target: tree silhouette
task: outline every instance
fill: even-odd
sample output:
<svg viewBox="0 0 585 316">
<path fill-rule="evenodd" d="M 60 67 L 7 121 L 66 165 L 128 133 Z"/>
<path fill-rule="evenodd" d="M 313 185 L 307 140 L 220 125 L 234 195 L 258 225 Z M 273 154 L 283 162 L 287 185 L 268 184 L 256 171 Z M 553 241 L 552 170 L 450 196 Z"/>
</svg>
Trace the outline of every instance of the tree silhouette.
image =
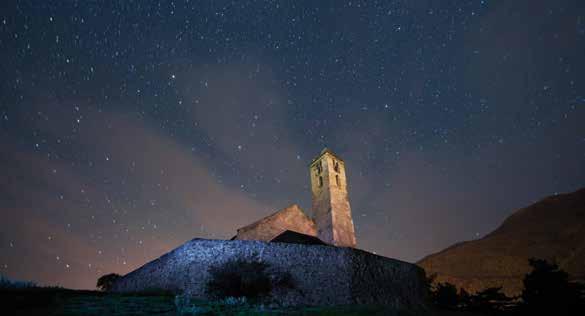
<svg viewBox="0 0 585 316">
<path fill-rule="evenodd" d="M 585 284 L 574 282 L 570 282 L 568 274 L 557 266 L 544 260 L 531 258 L 529 262 L 533 270 L 524 277 L 524 289 L 520 297 L 507 297 L 502 291 L 502 287 L 488 288 L 474 294 L 470 294 L 463 289 L 458 292 L 455 285 L 448 283 L 440 283 L 433 286 L 434 275 L 427 280 L 433 302 L 438 308 L 456 310 L 466 310 L 490 315 L 495 314 L 534 315 L 585 315 Z"/>
<path fill-rule="evenodd" d="M 565 271 L 559 269 L 557 265 L 549 263 L 545 260 L 537 259 L 529 259 L 529 264 L 533 267 L 533 271 L 527 274 L 524 279 L 524 289 L 522 295 L 522 310 L 531 313 L 566 315 L 571 315 L 579 311 L 583 312 L 585 306 L 583 298 L 583 285 L 576 283 L 569 282 L 568 275 Z"/>
<path fill-rule="evenodd" d="M 479 311 L 499 311 L 503 310 L 508 307 L 511 303 L 513 299 L 507 296 L 501 291 L 503 287 L 493 287 L 482 290 L 474 295 L 468 296 L 466 307 L 468 310 Z"/>
<path fill-rule="evenodd" d="M 97 288 L 98 288 L 103 291 L 110 291 L 115 281 L 119 279 L 121 276 L 117 274 L 113 273 L 105 275 L 104 275 L 100 277 L 97 281 Z"/>
<path fill-rule="evenodd" d="M 472 299 L 473 295 L 467 292 L 464 288 L 460 288 L 459 293 L 459 303 L 458 305 L 459 309 L 468 309 L 471 304 Z"/>
<path fill-rule="evenodd" d="M 460 302 L 460 298 L 457 292 L 457 289 L 455 285 L 448 283 L 440 283 L 436 285 L 435 289 L 432 293 L 432 298 L 435 304 L 441 308 L 452 309 L 457 309 Z"/>
</svg>

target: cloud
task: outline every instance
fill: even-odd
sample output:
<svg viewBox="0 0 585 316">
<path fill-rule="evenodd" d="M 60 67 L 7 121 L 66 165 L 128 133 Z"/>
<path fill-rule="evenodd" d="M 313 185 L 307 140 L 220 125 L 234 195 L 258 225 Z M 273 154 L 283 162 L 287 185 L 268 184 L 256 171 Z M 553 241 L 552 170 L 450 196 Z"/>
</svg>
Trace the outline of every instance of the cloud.
<svg viewBox="0 0 585 316">
<path fill-rule="evenodd" d="M 40 152 L 23 149 L 6 138 L 1 141 L 7 150 L 3 151 L 1 172 L 7 179 L 1 187 L 2 196 L 9 202 L 2 205 L 3 248 L 10 256 L 10 270 L 16 277 L 33 278 L 44 283 L 57 282 L 68 287 L 93 287 L 93 283 L 100 273 L 114 272 L 125 273 L 196 236 L 222 238 L 230 238 L 237 228 L 274 210 L 271 206 L 258 202 L 240 190 L 223 185 L 204 162 L 184 146 L 155 128 L 125 113 L 99 111 L 87 105 L 84 110 L 84 122 L 65 146 L 79 158 L 73 161 L 47 158 Z M 62 125 L 39 125 L 48 139 L 63 139 L 67 132 Z M 33 264 L 45 261 L 47 269 L 34 269 Z M 54 264 L 70 264 L 69 268 L 54 268 Z M 16 246 L 6 249 L 11 241 Z"/>
<path fill-rule="evenodd" d="M 254 182 L 254 186 L 262 189 L 257 192 L 260 199 L 274 201 L 275 197 L 283 192 L 290 192 L 289 198 L 276 197 L 277 203 L 285 204 L 296 202 L 303 195 L 309 195 L 305 185 L 308 181 L 308 172 L 299 174 L 298 170 L 306 170 L 313 153 L 307 152 L 295 141 L 297 137 L 293 134 L 295 122 L 293 113 L 296 106 L 293 101 L 284 97 L 287 92 L 280 85 L 280 81 L 275 78 L 269 66 L 260 62 L 247 62 L 239 64 L 220 65 L 187 70 L 177 75 L 177 84 L 180 88 L 189 113 L 187 120 L 204 132 L 217 149 L 215 161 L 224 161 L 243 178 L 248 178 L 248 182 Z"/>
</svg>

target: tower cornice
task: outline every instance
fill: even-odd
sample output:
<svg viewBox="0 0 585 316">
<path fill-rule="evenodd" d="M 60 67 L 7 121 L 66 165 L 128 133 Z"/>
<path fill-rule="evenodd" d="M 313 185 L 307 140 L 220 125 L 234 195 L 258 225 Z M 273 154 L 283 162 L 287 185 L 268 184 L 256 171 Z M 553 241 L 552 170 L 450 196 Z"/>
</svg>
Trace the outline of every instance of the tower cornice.
<svg viewBox="0 0 585 316">
<path fill-rule="evenodd" d="M 318 156 L 313 159 L 309 165 L 310 166 L 311 166 L 316 162 L 321 159 L 324 155 L 328 154 L 334 157 L 338 160 L 342 162 L 345 162 L 340 157 L 329 149 L 330 148 L 325 147 Z"/>
</svg>

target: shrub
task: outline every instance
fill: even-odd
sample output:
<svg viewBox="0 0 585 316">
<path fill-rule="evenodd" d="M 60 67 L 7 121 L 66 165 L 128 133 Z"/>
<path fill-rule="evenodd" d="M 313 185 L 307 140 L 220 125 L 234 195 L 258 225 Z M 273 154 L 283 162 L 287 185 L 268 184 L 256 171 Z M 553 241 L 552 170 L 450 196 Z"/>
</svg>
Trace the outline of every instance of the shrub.
<svg viewBox="0 0 585 316">
<path fill-rule="evenodd" d="M 502 291 L 502 287 L 490 287 L 492 288 L 487 288 L 479 292 L 474 295 L 468 295 L 466 301 L 466 307 L 468 310 L 479 311 L 501 311 L 506 309 L 512 304 L 513 298 L 507 297 Z"/>
<path fill-rule="evenodd" d="M 460 301 L 460 298 L 458 294 L 456 286 L 452 284 L 448 283 L 438 283 L 435 289 L 432 293 L 432 297 L 435 304 L 442 308 L 453 309 L 457 308 Z"/>
<path fill-rule="evenodd" d="M 585 307 L 585 300 L 583 296 L 583 285 L 577 283 L 569 282 L 568 274 L 562 270 L 555 264 L 548 263 L 547 261 L 538 259 L 530 259 L 529 264 L 533 267 L 533 271 L 527 274 L 524 279 L 524 290 L 522 294 L 523 305 L 523 309 L 530 312 L 551 313 L 560 314 L 578 310 L 584 311 Z"/>
<path fill-rule="evenodd" d="M 236 298 L 244 297 L 252 300 L 268 296 L 273 289 L 278 288 L 293 288 L 293 283 L 290 274 L 286 272 L 271 271 L 269 265 L 265 263 L 256 261 L 233 260 L 227 262 L 223 265 L 210 267 L 209 272 L 211 276 L 210 280 L 207 284 L 207 294 L 216 299 L 224 299 L 229 297 Z"/>
<path fill-rule="evenodd" d="M 103 291 L 107 291 L 111 290 L 114 284 L 121 276 L 117 274 L 113 273 L 105 275 L 104 275 L 100 277 L 97 281 L 97 288 L 101 289 Z"/>
<path fill-rule="evenodd" d="M 216 298 L 237 297 L 256 298 L 270 293 L 271 289 L 270 279 L 266 272 L 267 264 L 259 262 L 247 262 L 240 260 L 230 261 L 220 266 L 213 266 L 208 270 L 211 275 L 211 279 L 207 285 L 207 291 L 209 295 Z"/>
</svg>

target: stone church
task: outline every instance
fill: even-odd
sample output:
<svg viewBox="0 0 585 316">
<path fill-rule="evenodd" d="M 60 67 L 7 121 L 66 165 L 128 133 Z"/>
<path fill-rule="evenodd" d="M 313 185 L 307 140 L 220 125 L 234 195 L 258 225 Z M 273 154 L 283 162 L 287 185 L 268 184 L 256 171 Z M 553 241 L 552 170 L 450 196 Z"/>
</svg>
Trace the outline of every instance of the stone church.
<svg viewBox="0 0 585 316">
<path fill-rule="evenodd" d="M 343 247 L 356 247 L 356 239 L 348 196 L 347 181 L 344 161 L 326 147 L 309 165 L 312 196 L 312 211 L 310 215 L 305 213 L 298 205 L 294 204 L 244 227 L 238 229 L 232 240 L 253 240 L 315 244 L 328 244 Z"/>
<path fill-rule="evenodd" d="M 306 214 L 295 204 L 239 229 L 232 240 L 215 240 L 195 238 L 116 280 L 112 287 L 113 292 L 137 292 L 155 288 L 185 295 L 204 301 L 212 301 L 225 298 L 228 294 L 219 295 L 210 290 L 210 286 L 216 287 L 225 277 L 218 278 L 216 271 L 229 271 L 229 277 L 241 280 L 257 280 L 248 277 L 249 269 L 234 269 L 234 262 L 239 267 L 241 263 L 259 263 L 268 268 L 262 272 L 270 281 L 269 291 L 260 296 L 258 303 L 267 306 L 315 306 L 383 305 L 398 310 L 404 310 L 413 315 L 424 314 L 427 309 L 426 298 L 428 288 L 423 270 L 416 265 L 372 254 L 356 248 L 356 241 L 348 195 L 344 161 L 329 150 L 325 149 L 310 163 L 310 171 L 312 198 L 312 209 L 310 214 Z M 225 288 L 231 288 L 234 283 L 222 281 Z M 282 281 L 290 279 L 290 284 Z"/>
</svg>

